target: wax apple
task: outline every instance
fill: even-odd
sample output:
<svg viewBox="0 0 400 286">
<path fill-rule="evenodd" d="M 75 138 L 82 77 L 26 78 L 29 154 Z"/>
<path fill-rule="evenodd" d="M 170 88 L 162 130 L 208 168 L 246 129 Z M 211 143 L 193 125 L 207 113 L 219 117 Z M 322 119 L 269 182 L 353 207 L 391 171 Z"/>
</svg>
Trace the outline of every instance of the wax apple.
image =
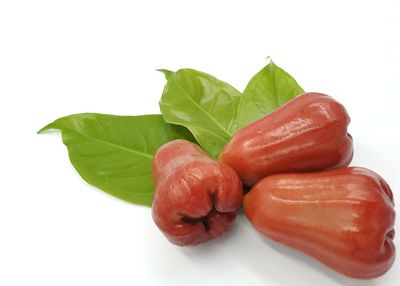
<svg viewBox="0 0 400 286">
<path fill-rule="evenodd" d="M 321 172 L 298 174 L 278 174 L 267 177 L 255 185 L 245 197 L 243 205 L 246 216 L 255 228 L 264 235 L 278 242 L 301 251 L 314 257 L 329 267 L 341 273 L 351 277 L 365 279 L 378 277 L 387 271 L 393 263 L 395 256 L 395 248 L 393 243 L 395 215 L 393 197 L 390 187 L 379 175 L 367 169 L 355 167 L 351 168 L 347 167 L 339 169 Z"/>
<path fill-rule="evenodd" d="M 152 173 L 156 188 L 152 208 L 154 221 L 167 238 L 174 244 L 182 246 L 195 245 L 212 239 L 226 232 L 232 225 L 242 201 L 243 193 L 242 183 L 233 169 L 210 158 L 199 146 L 184 140 L 176 140 L 163 145 L 156 153 L 153 160 Z"/>
<path fill-rule="evenodd" d="M 239 130 L 225 147 L 220 156 L 220 161 L 232 167 L 238 174 L 245 184 L 251 186 L 264 177 L 275 173 L 316 171 L 347 166 L 351 161 L 353 154 L 352 137 L 346 132 L 350 119 L 344 107 L 331 97 L 320 93 L 306 93 L 293 99 L 275 111 L 261 119 Z"/>
</svg>

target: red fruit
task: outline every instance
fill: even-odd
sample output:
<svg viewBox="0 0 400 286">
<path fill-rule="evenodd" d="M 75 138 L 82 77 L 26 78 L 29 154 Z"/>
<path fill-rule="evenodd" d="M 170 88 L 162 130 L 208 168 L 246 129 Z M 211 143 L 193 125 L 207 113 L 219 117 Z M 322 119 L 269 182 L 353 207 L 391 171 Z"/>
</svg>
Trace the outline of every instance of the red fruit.
<svg viewBox="0 0 400 286">
<path fill-rule="evenodd" d="M 236 213 L 241 204 L 243 193 L 242 184 L 233 169 L 208 157 L 202 149 L 193 143 L 183 140 L 175 140 L 160 147 L 154 156 L 152 173 L 156 188 L 152 208 L 153 218 L 158 227 L 172 243 L 181 246 L 195 245 L 209 240 L 220 235 L 229 229 L 235 220 Z"/>
<path fill-rule="evenodd" d="M 317 259 L 329 267 L 345 275 L 356 278 L 366 279 L 378 277 L 387 271 L 391 266 L 395 257 L 395 247 L 393 243 L 395 216 L 393 197 L 390 187 L 379 175 L 367 169 L 356 167 L 352 168 L 344 168 L 322 172 L 302 174 L 281 174 L 269 176 L 258 182 L 244 198 L 243 206 L 246 216 L 255 228 L 264 235 L 278 242 L 301 251 Z"/>
<path fill-rule="evenodd" d="M 353 153 L 352 137 L 346 132 L 350 119 L 344 107 L 332 98 L 320 93 L 306 93 L 293 99 L 274 112 L 238 131 L 226 146 L 220 156 L 220 161 L 230 166 L 234 169 L 245 184 L 250 186 L 266 176 L 277 173 L 317 171 L 347 166 L 351 161 Z"/>
</svg>

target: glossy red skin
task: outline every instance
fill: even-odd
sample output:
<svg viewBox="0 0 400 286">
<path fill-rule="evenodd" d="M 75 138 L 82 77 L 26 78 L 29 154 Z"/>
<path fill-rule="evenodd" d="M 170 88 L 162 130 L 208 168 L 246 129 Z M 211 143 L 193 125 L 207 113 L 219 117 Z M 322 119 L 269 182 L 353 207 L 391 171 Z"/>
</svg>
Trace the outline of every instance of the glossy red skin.
<svg viewBox="0 0 400 286">
<path fill-rule="evenodd" d="M 257 121 L 239 130 L 225 147 L 220 156 L 220 161 L 230 166 L 235 170 L 246 185 L 251 186 L 268 175 L 277 173 L 318 171 L 348 166 L 353 156 L 353 148 L 352 137 L 346 132 L 350 119 L 344 107 L 332 98 L 320 93 L 306 93 L 293 99 L 272 113 Z"/>
<path fill-rule="evenodd" d="M 395 247 L 393 243 L 395 215 L 393 197 L 390 187 L 379 175 L 367 169 L 355 167 L 348 167 L 323 172 L 296 174 L 280 174 L 267 177 L 257 183 L 245 197 L 243 205 L 246 216 L 255 228 L 264 235 L 278 242 L 301 251 L 312 256 L 331 268 L 343 274 L 354 278 L 367 279 L 378 277 L 387 271 L 393 263 L 395 256 Z"/>
<path fill-rule="evenodd" d="M 199 146 L 184 140 L 176 140 L 166 144 L 159 148 L 154 157 L 153 162 L 152 173 L 156 188 L 152 208 L 153 219 L 165 236 L 173 243 L 180 246 L 190 246 L 205 242 L 222 234 L 230 228 L 235 219 L 237 211 L 241 205 L 243 194 L 243 189 L 239 178 L 232 168 L 210 158 Z"/>
</svg>

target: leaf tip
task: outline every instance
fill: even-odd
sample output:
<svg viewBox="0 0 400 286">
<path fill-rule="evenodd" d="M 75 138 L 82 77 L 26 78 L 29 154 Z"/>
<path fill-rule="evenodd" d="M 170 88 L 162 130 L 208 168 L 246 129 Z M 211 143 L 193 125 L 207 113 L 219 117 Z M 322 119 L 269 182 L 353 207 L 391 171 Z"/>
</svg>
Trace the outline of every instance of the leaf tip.
<svg viewBox="0 0 400 286">
<path fill-rule="evenodd" d="M 51 129 L 58 129 L 58 128 L 55 123 L 56 122 L 51 122 L 53 123 L 50 123 L 45 126 L 38 131 L 37 132 L 36 134 L 42 134 Z"/>
<path fill-rule="evenodd" d="M 274 63 L 271 57 L 272 56 L 267 56 L 266 59 L 267 62 L 268 60 L 268 64 L 274 65 Z"/>
<path fill-rule="evenodd" d="M 164 74 L 166 80 L 168 80 L 174 73 L 175 72 L 165 69 L 157 69 L 155 70 Z"/>
</svg>

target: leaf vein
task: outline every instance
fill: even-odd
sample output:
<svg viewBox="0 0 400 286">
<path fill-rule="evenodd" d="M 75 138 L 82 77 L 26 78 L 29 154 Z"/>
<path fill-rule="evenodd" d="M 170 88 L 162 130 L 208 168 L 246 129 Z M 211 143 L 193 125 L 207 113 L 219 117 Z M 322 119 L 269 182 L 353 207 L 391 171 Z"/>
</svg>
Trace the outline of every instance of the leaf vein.
<svg viewBox="0 0 400 286">
<path fill-rule="evenodd" d="M 177 82 L 177 85 L 178 87 L 189 100 L 201 111 L 214 123 L 230 138 L 232 137 L 233 133 L 231 133 L 222 125 L 209 114 L 206 110 L 189 95 L 183 87 Z"/>
<path fill-rule="evenodd" d="M 113 143 L 92 137 L 85 134 L 77 131 L 73 129 L 69 128 L 61 128 L 61 132 L 63 130 L 68 130 L 82 136 L 86 138 L 94 141 L 98 143 L 102 143 L 103 144 L 108 145 L 115 148 L 141 156 L 148 158 L 152 160 L 153 158 L 153 156 L 152 155 L 128 148 L 123 146 L 117 145 Z"/>
</svg>

